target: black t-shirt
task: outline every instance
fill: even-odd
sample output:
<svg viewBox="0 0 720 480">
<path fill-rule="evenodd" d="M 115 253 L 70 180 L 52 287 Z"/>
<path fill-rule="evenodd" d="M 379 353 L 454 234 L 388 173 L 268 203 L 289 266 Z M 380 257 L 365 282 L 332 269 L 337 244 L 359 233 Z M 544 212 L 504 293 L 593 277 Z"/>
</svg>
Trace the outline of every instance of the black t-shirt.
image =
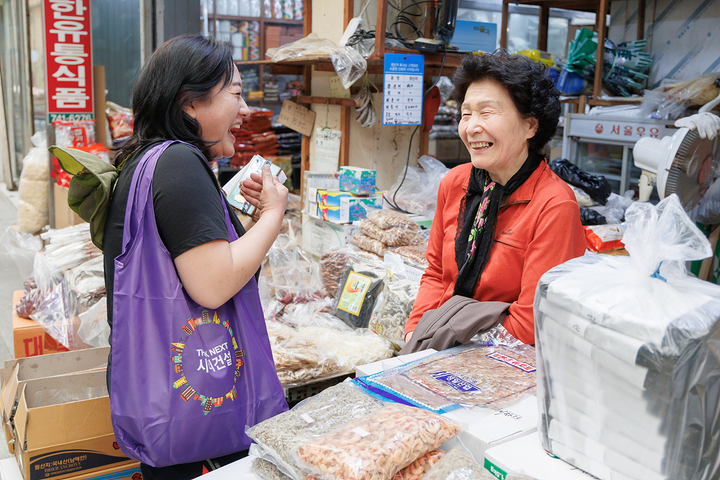
<svg viewBox="0 0 720 480">
<path fill-rule="evenodd" d="M 224 196 L 206 159 L 196 148 L 182 143 L 176 143 L 169 146 L 159 159 L 154 173 L 152 190 L 154 209 L 159 235 L 173 259 L 194 247 L 216 240 L 229 240 L 223 207 Z M 133 154 L 120 174 L 111 199 L 104 234 L 104 261 L 108 308 L 108 323 L 113 326 L 112 309 L 114 279 L 114 260 L 121 252 L 126 206 L 133 174 L 138 163 L 145 153 L 156 143 L 142 148 Z M 245 232 L 240 221 L 226 201 L 226 206 L 231 213 L 230 218 L 239 236 Z"/>
</svg>

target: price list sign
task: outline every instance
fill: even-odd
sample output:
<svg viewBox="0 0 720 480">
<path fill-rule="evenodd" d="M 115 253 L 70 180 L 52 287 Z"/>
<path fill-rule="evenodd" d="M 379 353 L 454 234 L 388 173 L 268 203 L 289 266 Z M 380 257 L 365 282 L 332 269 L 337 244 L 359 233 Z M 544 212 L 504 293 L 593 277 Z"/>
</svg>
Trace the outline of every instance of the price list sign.
<svg viewBox="0 0 720 480">
<path fill-rule="evenodd" d="M 383 111 L 382 120 L 383 125 L 420 125 L 422 120 L 423 83 L 424 67 L 424 55 L 385 54 L 384 63 Z"/>
</svg>

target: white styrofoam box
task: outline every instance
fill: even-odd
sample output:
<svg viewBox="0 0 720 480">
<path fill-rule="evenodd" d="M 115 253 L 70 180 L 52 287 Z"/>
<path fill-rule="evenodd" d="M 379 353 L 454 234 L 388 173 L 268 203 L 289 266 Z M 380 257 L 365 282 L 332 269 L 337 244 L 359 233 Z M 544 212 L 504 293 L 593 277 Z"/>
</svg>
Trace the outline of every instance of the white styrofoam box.
<svg viewBox="0 0 720 480">
<path fill-rule="evenodd" d="M 538 416 L 537 397 L 533 395 L 528 397 L 513 405 L 500 409 L 488 408 L 456 409 L 442 415 L 456 422 L 462 429 L 457 438 L 470 452 L 478 463 L 482 464 L 487 449 L 510 441 L 537 431 L 537 420 Z"/>
<path fill-rule="evenodd" d="M 424 358 L 436 352 L 434 349 L 429 349 L 420 351 L 405 355 L 402 355 L 356 367 L 356 377 L 366 376 L 390 369 L 417 360 Z"/>
<path fill-rule="evenodd" d="M 319 256 L 323 255 L 333 248 L 345 246 L 353 234 L 357 231 L 357 227 L 350 224 L 342 225 L 322 220 L 306 213 L 302 211 L 302 249 L 314 255 Z"/>
<path fill-rule="evenodd" d="M 248 456 L 232 463 L 203 475 L 208 480 L 258 480 L 258 477 L 251 470 L 252 462 L 256 457 L 252 455 L 248 455 Z"/>
<path fill-rule="evenodd" d="M 570 464 L 546 452 L 541 445 L 539 434 L 531 433 L 485 450 L 484 467 L 499 479 L 504 479 L 510 474 L 526 475 L 538 480 L 587 480 L 595 478 Z"/>
</svg>

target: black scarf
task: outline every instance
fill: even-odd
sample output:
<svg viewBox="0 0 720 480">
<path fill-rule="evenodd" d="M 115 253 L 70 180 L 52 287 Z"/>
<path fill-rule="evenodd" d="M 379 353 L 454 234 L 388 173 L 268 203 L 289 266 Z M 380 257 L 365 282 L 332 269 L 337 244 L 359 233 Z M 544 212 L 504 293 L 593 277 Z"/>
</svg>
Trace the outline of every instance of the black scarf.
<svg viewBox="0 0 720 480">
<path fill-rule="evenodd" d="M 454 294 L 472 298 L 476 286 L 480 281 L 481 275 L 490 256 L 498 216 L 503 197 L 512 193 L 528 179 L 545 158 L 539 154 L 531 152 L 523 165 L 512 177 L 505 186 L 498 184 L 490 191 L 484 192 L 486 184 L 492 181 L 489 177 L 487 171 L 473 167 L 471 173 L 466 194 L 462 201 L 458 219 L 458 227 L 455 243 L 456 262 L 459 271 L 454 290 Z M 482 232 L 475 238 L 473 244 L 468 241 L 479 207 L 487 196 L 487 214 Z M 468 262 L 468 254 L 475 243 L 475 252 L 472 260 Z"/>
</svg>

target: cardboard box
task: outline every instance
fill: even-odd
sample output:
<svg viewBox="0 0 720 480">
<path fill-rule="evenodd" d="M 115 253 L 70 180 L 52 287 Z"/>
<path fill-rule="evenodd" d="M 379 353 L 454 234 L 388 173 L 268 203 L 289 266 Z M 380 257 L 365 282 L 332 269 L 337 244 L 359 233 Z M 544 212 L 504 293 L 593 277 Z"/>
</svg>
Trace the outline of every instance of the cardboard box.
<svg viewBox="0 0 720 480">
<path fill-rule="evenodd" d="M 526 475 L 537 480 L 590 480 L 596 478 L 556 457 L 549 454 L 543 449 L 538 433 L 533 433 L 488 449 L 485 453 L 484 467 L 499 479 L 504 479 L 510 474 Z"/>
<path fill-rule="evenodd" d="M 54 228 L 57 229 L 79 224 L 85 222 L 76 213 L 69 208 L 68 203 L 68 188 L 53 184 L 54 212 L 55 219 Z"/>
<path fill-rule="evenodd" d="M 317 211 L 317 194 L 319 189 L 339 189 L 339 173 L 323 173 L 308 171 L 303 172 L 303 194 L 304 196 L 303 211 L 315 216 Z"/>
<path fill-rule="evenodd" d="M 70 477 L 66 480 L 142 480 L 142 476 L 139 461 L 132 464 L 112 467 L 93 472 Z M 18 466 L 14 458 L 8 458 L 0 461 L 0 477 L 3 480 L 22 480 L 23 478 Z"/>
<path fill-rule="evenodd" d="M 333 248 L 345 246 L 348 242 L 351 236 L 357 231 L 357 227 L 350 224 L 337 224 L 317 218 L 302 211 L 302 247 L 305 251 L 317 256 L 322 256 Z"/>
<path fill-rule="evenodd" d="M 340 168 L 340 183 L 339 188 L 341 190 L 357 194 L 373 194 L 376 190 L 376 171 L 374 170 L 357 167 L 347 167 L 345 166 Z"/>
<path fill-rule="evenodd" d="M 457 438 L 467 448 L 478 463 L 482 464 L 488 449 L 527 435 L 537 433 L 538 412 L 537 397 L 532 395 L 512 405 L 502 408 L 486 408 L 458 409 L 442 414 L 453 420 L 461 426 L 461 430 Z"/>
<path fill-rule="evenodd" d="M 318 217 L 331 222 L 340 223 L 349 223 L 367 218 L 367 216 L 372 209 L 381 209 L 383 205 L 383 199 L 381 194 L 376 196 L 358 197 L 344 197 L 339 199 L 340 206 L 329 206 L 318 203 Z"/>
<path fill-rule="evenodd" d="M 121 452 L 115 440 L 110 419 L 110 402 L 106 387 L 106 370 L 65 375 L 27 381 L 19 391 L 17 409 L 14 419 L 16 448 L 15 455 L 24 480 L 54 479 L 59 480 L 123 465 L 129 466 L 134 463 Z M 79 400 L 65 401 L 48 394 L 57 392 L 68 398 L 79 398 Z"/>
<path fill-rule="evenodd" d="M 18 400 L 18 395 L 27 381 L 36 379 L 69 374 L 82 371 L 105 369 L 110 348 L 105 347 L 46 355 L 41 357 L 24 358 L 6 361 L 0 373 L 2 384 L 0 407 L 0 411 L 9 451 L 14 454 L 15 443 L 13 433 L 14 409 Z"/>
<path fill-rule="evenodd" d="M 13 334 L 14 354 L 15 358 L 21 358 L 41 355 L 49 353 L 66 352 L 69 350 L 58 342 L 48 334 L 42 325 L 30 319 L 22 318 L 16 315 L 15 306 L 24 293 L 21 289 L 13 293 L 13 307 L 12 318 Z"/>
</svg>

